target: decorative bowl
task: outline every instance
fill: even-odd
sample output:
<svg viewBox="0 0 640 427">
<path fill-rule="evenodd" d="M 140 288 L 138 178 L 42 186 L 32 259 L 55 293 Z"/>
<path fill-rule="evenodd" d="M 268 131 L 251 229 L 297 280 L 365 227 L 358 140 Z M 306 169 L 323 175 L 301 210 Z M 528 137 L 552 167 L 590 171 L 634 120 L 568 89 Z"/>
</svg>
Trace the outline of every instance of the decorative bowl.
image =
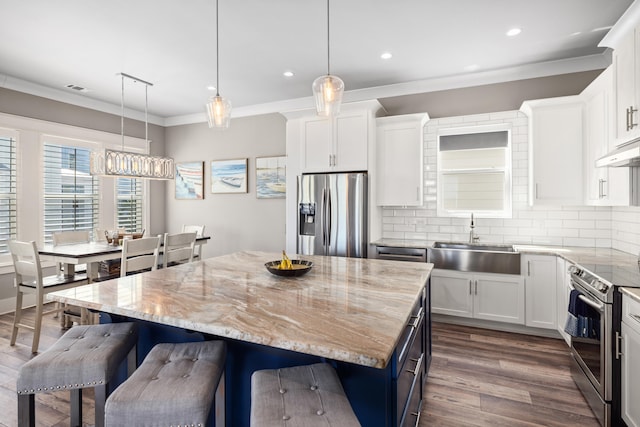
<svg viewBox="0 0 640 427">
<path fill-rule="evenodd" d="M 293 269 L 281 269 L 279 268 L 281 260 L 272 261 L 265 263 L 265 266 L 269 272 L 273 274 L 278 276 L 289 277 L 296 277 L 301 276 L 305 274 L 310 271 L 313 265 L 312 261 L 300 260 L 291 260 L 292 265 Z"/>
</svg>

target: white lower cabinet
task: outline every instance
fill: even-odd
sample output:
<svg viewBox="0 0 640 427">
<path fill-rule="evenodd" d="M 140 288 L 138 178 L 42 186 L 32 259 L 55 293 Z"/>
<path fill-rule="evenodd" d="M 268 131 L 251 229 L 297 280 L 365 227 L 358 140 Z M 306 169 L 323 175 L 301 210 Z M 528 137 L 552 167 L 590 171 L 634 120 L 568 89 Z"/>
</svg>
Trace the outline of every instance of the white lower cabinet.
<svg viewBox="0 0 640 427">
<path fill-rule="evenodd" d="M 432 308 L 433 313 L 519 324 L 524 324 L 525 317 L 524 298 L 524 279 L 518 275 L 511 275 L 463 272 L 450 270 L 434 269 L 431 276 Z"/>
<path fill-rule="evenodd" d="M 538 255 L 527 255 L 525 254 L 521 256 L 522 267 L 521 270 L 525 278 L 526 298 L 526 326 L 550 329 L 556 329 L 557 310 L 556 303 L 556 256 Z"/>
<path fill-rule="evenodd" d="M 636 301 L 625 295 L 623 298 L 623 315 L 621 331 L 622 335 L 622 345 L 621 372 L 622 380 L 621 385 L 622 391 L 621 396 L 622 400 L 621 407 L 622 417 L 628 427 L 640 427 L 640 389 L 640 348 L 640 302 Z"/>
</svg>

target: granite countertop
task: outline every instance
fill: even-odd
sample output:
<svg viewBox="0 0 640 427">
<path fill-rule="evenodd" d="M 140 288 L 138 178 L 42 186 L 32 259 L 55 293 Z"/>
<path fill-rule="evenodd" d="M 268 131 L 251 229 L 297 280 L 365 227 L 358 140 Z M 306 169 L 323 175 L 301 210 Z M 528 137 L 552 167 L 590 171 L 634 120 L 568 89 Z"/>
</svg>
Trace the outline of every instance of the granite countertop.
<svg viewBox="0 0 640 427">
<path fill-rule="evenodd" d="M 280 259 L 280 254 L 261 252 L 239 252 L 232 254 L 168 268 L 92 284 L 50 294 L 50 299 L 96 310 L 183 328 L 219 336 L 382 369 L 387 365 L 432 269 L 432 263 L 398 263 L 393 261 L 319 256 L 298 256 L 315 263 L 310 272 L 300 278 L 283 278 L 271 274 L 264 267 L 265 262 Z"/>
<path fill-rule="evenodd" d="M 638 302 L 640 302 L 640 289 L 638 288 L 620 288 L 620 292 L 628 296 Z"/>
</svg>

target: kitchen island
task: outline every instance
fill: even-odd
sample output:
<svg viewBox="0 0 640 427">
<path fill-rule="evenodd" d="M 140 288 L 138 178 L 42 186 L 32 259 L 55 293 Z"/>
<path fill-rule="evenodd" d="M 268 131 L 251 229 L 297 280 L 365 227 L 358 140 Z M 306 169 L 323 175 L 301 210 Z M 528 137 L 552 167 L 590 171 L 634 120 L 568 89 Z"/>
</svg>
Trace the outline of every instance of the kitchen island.
<svg viewBox="0 0 640 427">
<path fill-rule="evenodd" d="M 300 257 L 315 263 L 310 272 L 299 278 L 285 278 L 273 275 L 265 269 L 264 263 L 279 258 L 279 254 L 260 252 L 240 252 L 197 262 L 88 285 L 52 294 L 52 299 L 101 312 L 102 321 L 136 320 L 141 324 L 140 360 L 156 342 L 185 340 L 224 339 L 228 344 L 226 375 L 227 425 L 249 426 L 250 378 L 252 371 L 324 361 L 332 364 L 337 370 L 348 397 L 363 426 L 414 425 L 419 409 L 430 358 L 429 276 L 432 264 L 334 257 L 310 256 Z"/>
</svg>

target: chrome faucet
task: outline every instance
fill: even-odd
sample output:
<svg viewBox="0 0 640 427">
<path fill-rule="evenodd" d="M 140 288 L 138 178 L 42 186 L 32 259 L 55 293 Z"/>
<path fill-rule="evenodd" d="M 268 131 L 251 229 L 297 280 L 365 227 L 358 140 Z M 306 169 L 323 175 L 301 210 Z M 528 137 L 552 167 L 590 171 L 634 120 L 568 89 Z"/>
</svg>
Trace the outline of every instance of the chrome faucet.
<svg viewBox="0 0 640 427">
<path fill-rule="evenodd" d="M 475 231 L 474 216 L 472 212 L 471 215 L 470 228 L 469 243 L 471 244 L 476 243 L 480 239 L 479 237 L 475 235 Z"/>
</svg>

